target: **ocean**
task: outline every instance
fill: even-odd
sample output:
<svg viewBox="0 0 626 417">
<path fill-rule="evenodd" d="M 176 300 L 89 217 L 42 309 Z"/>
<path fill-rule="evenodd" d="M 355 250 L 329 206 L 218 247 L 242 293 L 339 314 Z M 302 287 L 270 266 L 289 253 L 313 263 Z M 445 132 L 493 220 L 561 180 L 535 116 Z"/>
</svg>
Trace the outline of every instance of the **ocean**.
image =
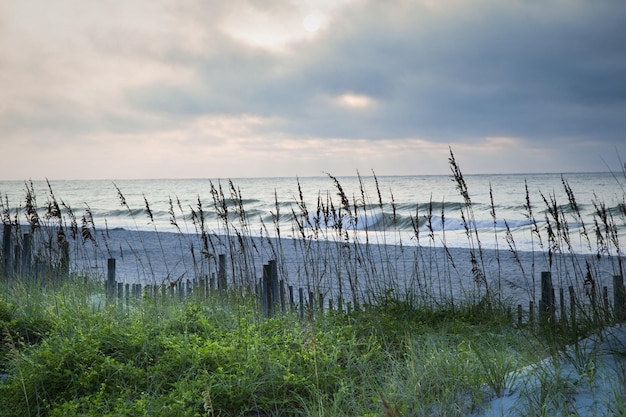
<svg viewBox="0 0 626 417">
<path fill-rule="evenodd" d="M 312 217 L 317 212 L 318 202 L 328 205 L 331 199 L 336 209 L 342 207 L 335 181 L 330 177 L 288 178 L 188 179 L 120 180 L 54 180 L 47 183 L 41 180 L 32 181 L 33 192 L 42 218 L 52 193 L 56 201 L 70 207 L 79 217 L 89 210 L 97 227 L 122 228 L 130 230 L 178 231 L 171 223 L 171 208 L 186 231 L 194 232 L 190 214 L 201 203 L 212 229 L 217 230 L 220 222 L 211 190 L 221 191 L 233 213 L 241 201 L 246 214 L 250 234 L 259 235 L 263 224 L 274 225 L 273 214 L 279 211 L 284 230 L 290 228 L 293 213 L 301 214 L 300 200 L 304 202 Z M 545 229 L 549 206 L 554 202 L 571 226 L 577 228 L 583 222 L 589 227 L 593 226 L 597 206 L 602 204 L 619 220 L 624 203 L 625 177 L 608 173 L 574 173 L 563 174 L 469 175 L 464 177 L 473 208 L 474 224 L 484 235 L 483 244 L 488 248 L 495 247 L 493 232 L 504 235 L 505 221 L 515 234 L 517 249 L 522 250 L 537 249 L 531 240 L 532 223 L 528 216 L 526 190 L 539 229 Z M 418 221 L 422 233 L 434 232 L 439 234 L 434 244 L 443 245 L 441 232 L 447 231 L 446 244 L 452 247 L 464 247 L 466 243 L 464 224 L 460 212 L 466 205 L 451 176 L 345 177 L 336 178 L 351 206 L 357 205 L 355 225 L 345 222 L 345 227 L 385 236 L 385 243 L 408 242 L 415 239 L 414 220 Z M 15 208 L 24 207 L 28 181 L 0 181 L 3 211 L 9 210 L 9 217 L 16 218 Z M 573 212 L 563 181 L 571 187 L 581 218 Z M 573 242 L 575 252 L 595 251 L 581 240 Z M 27 222 L 24 213 L 16 215 L 19 222 Z M 127 207 L 120 203 L 120 194 L 126 199 Z M 620 228 L 619 234 L 621 243 L 626 233 Z M 152 215 L 151 219 L 146 213 L 146 200 Z M 293 237 L 288 230 L 283 237 Z"/>
<path fill-rule="evenodd" d="M 610 264 L 596 267 L 608 276 L 614 274 L 626 240 L 625 192 L 626 180 L 623 173 L 599 173 L 470 175 L 463 177 L 462 189 L 451 175 L 425 176 L 364 176 L 339 177 L 199 179 L 0 181 L 3 221 L 18 224 L 25 232 L 30 228 L 25 206 L 37 206 L 37 216 L 42 225 L 63 224 L 68 230 L 74 253 L 94 253 L 91 260 L 73 262 L 73 268 L 88 268 L 103 271 L 106 257 L 118 257 L 118 276 L 123 281 L 160 282 L 209 273 L 211 265 L 198 269 L 197 262 L 204 255 L 210 265 L 219 251 L 227 251 L 234 265 L 236 257 L 249 256 L 246 268 L 260 270 L 260 264 L 272 258 L 278 258 L 284 278 L 309 285 L 313 275 L 316 286 L 337 289 L 336 275 L 364 277 L 369 281 L 386 267 L 388 279 L 405 282 L 412 276 L 413 285 L 426 286 L 424 282 L 415 283 L 415 277 L 433 275 L 433 270 L 419 272 L 424 263 L 417 254 L 426 248 L 439 250 L 438 261 L 428 267 L 448 276 L 471 275 L 476 263 L 464 262 L 470 270 L 462 270 L 449 254 L 457 253 L 464 258 L 490 253 L 488 261 L 481 259 L 483 269 L 497 275 L 500 286 L 504 259 L 510 287 L 523 287 L 526 294 L 534 293 L 529 288 L 537 269 L 553 269 L 554 255 L 609 258 Z M 376 251 L 377 265 L 359 266 L 357 251 L 343 256 L 350 244 L 369 245 L 369 258 Z M 94 250 L 75 249 L 92 243 L 84 241 L 90 235 L 95 238 Z M 55 202 L 60 208 L 60 220 L 48 215 Z M 219 240 L 222 235 L 239 239 L 239 246 Z M 311 261 L 312 252 L 307 242 L 316 244 L 315 261 Z M 447 293 L 454 284 L 448 283 L 437 291 Z M 513 266 L 519 258 L 527 259 L 528 265 Z M 346 262 L 354 263 L 354 272 L 345 266 Z M 564 280 L 571 280 L 571 273 L 564 273 Z M 585 275 L 584 267 L 574 275 Z M 191 260 L 184 257 L 192 251 Z"/>
</svg>

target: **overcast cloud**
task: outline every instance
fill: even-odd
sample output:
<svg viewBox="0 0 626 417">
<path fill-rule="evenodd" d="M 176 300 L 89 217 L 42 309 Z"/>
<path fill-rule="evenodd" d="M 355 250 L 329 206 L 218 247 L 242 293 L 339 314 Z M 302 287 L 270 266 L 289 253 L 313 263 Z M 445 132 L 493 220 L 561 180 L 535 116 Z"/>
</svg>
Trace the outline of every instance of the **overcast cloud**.
<svg viewBox="0 0 626 417">
<path fill-rule="evenodd" d="M 0 179 L 294 176 L 318 175 L 323 171 L 345 176 L 373 170 L 379 175 L 448 173 L 447 158 L 450 146 L 465 173 L 602 171 L 610 168 L 620 170 L 618 155 L 626 159 L 626 2 L 622 0 L 393 0 L 293 1 L 259 0 L 206 1 L 146 0 L 91 2 L 80 0 L 0 0 Z"/>
</svg>

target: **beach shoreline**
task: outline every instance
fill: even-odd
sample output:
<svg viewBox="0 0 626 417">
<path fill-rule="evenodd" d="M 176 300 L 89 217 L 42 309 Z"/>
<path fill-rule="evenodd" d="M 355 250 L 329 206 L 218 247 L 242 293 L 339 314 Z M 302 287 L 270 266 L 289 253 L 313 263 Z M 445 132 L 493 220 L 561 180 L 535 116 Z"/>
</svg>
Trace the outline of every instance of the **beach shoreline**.
<svg viewBox="0 0 626 417">
<path fill-rule="evenodd" d="M 217 276 L 219 255 L 225 256 L 228 286 L 250 286 L 261 279 L 263 265 L 272 260 L 277 262 L 279 277 L 286 284 L 334 297 L 352 298 L 351 290 L 355 289 L 364 301 L 392 290 L 399 296 L 404 294 L 437 300 L 453 299 L 460 300 L 486 293 L 487 288 L 500 299 L 527 306 L 531 301 L 537 302 L 541 289 L 541 273 L 550 271 L 556 291 L 573 287 L 581 299 L 588 291 L 585 283 L 590 273 L 597 291 L 606 286 L 612 292 L 612 277 L 619 274 L 619 258 L 586 254 L 556 253 L 550 258 L 547 251 L 526 252 L 495 249 L 385 244 L 317 239 L 257 237 L 239 235 L 193 234 L 166 232 L 133 231 L 117 228 L 98 235 L 95 241 L 85 242 L 76 241 L 69 250 L 77 256 L 72 262 L 72 269 L 78 272 L 93 272 L 104 277 L 108 258 L 116 259 L 116 276 L 119 282 L 147 285 L 158 285 L 192 281 Z"/>
</svg>

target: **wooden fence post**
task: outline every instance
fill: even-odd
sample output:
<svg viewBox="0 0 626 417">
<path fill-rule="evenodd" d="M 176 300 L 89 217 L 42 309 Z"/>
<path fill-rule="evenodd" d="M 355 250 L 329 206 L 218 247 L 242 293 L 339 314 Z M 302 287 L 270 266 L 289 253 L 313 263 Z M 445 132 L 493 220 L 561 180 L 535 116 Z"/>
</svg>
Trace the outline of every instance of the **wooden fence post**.
<svg viewBox="0 0 626 417">
<path fill-rule="evenodd" d="M 284 316 L 286 313 L 286 309 L 285 290 L 285 285 L 284 280 L 280 280 L 280 299 L 281 311 Z"/>
<path fill-rule="evenodd" d="M 283 281 L 278 281 L 278 275 L 277 264 L 275 260 L 270 260 L 267 264 L 263 265 L 263 270 L 262 279 L 260 283 L 260 292 L 262 312 L 264 317 L 272 317 L 276 315 L 279 306 L 284 315 L 285 311 L 285 306 Z"/>
<path fill-rule="evenodd" d="M 312 321 L 314 320 L 315 316 L 314 312 L 315 304 L 314 293 L 311 291 L 309 291 L 309 312 L 311 320 Z"/>
<path fill-rule="evenodd" d="M 614 301 L 615 317 L 618 322 L 623 322 L 625 318 L 626 314 L 626 291 L 622 275 L 614 275 L 613 279 Z"/>
<path fill-rule="evenodd" d="M 551 277 L 551 273 L 548 271 L 542 271 L 541 274 L 541 289 L 540 312 L 540 317 L 542 322 L 553 321 L 554 313 L 554 291 L 552 282 Z"/>
<path fill-rule="evenodd" d="M 261 294 L 261 298 L 262 310 L 263 316 L 267 318 L 272 316 L 272 299 L 271 276 L 271 268 L 269 264 L 265 264 L 262 269 Z"/>
<path fill-rule="evenodd" d="M 61 249 L 60 272 L 61 277 L 65 279 L 69 278 L 70 263 L 69 246 L 69 242 L 65 241 L 62 244 Z"/>
<path fill-rule="evenodd" d="M 23 245 L 21 257 L 21 261 L 22 265 L 21 268 L 23 276 L 30 276 L 32 272 L 32 245 L 33 239 L 32 234 L 28 233 L 24 233 L 23 238 Z"/>
<path fill-rule="evenodd" d="M 318 301 L 319 307 L 320 315 L 324 313 L 323 308 L 324 310 L 324 296 L 322 292 L 319 292 L 319 303 Z"/>
<path fill-rule="evenodd" d="M 226 268 L 226 255 L 221 253 L 218 257 L 219 264 L 218 271 L 218 290 L 220 291 L 224 291 L 227 289 Z"/>
<path fill-rule="evenodd" d="M 19 243 L 14 246 L 13 263 L 13 273 L 18 276 L 22 276 L 21 262 L 22 256 L 22 247 Z"/>
<path fill-rule="evenodd" d="M 280 300 L 280 290 L 279 285 L 277 264 L 276 260 L 269 260 L 268 262 L 270 277 L 270 283 L 271 299 L 272 307 L 271 305 L 272 315 L 276 312 L 278 304 Z"/>
<path fill-rule="evenodd" d="M 573 286 L 569 286 L 568 289 L 569 293 L 570 311 L 570 320 L 571 326 L 575 333 L 576 335 L 577 329 L 577 321 L 576 302 L 576 298 L 574 288 Z"/>
<path fill-rule="evenodd" d="M 13 245 L 12 240 L 12 225 L 5 223 L 3 229 L 3 244 L 2 255 L 3 275 L 8 279 L 12 273 L 12 249 Z"/>
<path fill-rule="evenodd" d="M 107 269 L 107 297 L 112 300 L 115 294 L 116 272 L 116 262 L 115 258 L 108 258 Z"/>
</svg>

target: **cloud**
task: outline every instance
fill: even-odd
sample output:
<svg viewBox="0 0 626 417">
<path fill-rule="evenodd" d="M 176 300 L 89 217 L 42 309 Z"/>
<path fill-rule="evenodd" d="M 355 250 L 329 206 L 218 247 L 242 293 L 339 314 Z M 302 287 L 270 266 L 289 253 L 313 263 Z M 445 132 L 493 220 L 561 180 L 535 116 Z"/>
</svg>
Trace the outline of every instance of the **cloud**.
<svg viewBox="0 0 626 417">
<path fill-rule="evenodd" d="M 342 163 L 325 152 L 331 148 L 356 165 L 386 166 L 391 173 L 410 171 L 415 166 L 396 149 L 418 153 L 424 149 L 441 156 L 444 170 L 448 145 L 474 156 L 501 154 L 500 161 L 507 161 L 506 152 L 521 152 L 533 162 L 517 166 L 503 164 L 497 169 L 531 169 L 534 162 L 548 170 L 550 161 L 534 157 L 542 149 L 553 158 L 552 168 L 602 166 L 580 163 L 594 147 L 612 154 L 616 148 L 624 153 L 623 136 L 626 126 L 626 59 L 622 45 L 626 30 L 626 3 L 619 0 L 547 0 L 542 2 L 481 0 L 395 1 L 290 1 L 175 2 L 171 0 L 87 3 L 73 0 L 50 2 L 27 0 L 0 4 L 0 86 L 4 99 L 0 107 L 0 140 L 27 144 L 47 149 L 74 146 L 94 153 L 105 140 L 110 149 L 138 149 L 147 142 L 166 150 L 151 153 L 153 159 L 179 154 L 207 155 L 209 145 L 219 157 L 242 161 L 242 167 L 265 167 L 253 161 L 260 155 L 253 143 L 260 143 L 288 159 L 307 162 L 310 172 L 318 172 L 314 164 Z M 321 17 L 321 27 L 309 33 L 301 22 L 313 12 Z M 106 154 L 117 159 L 123 150 Z M 350 158 L 346 149 L 358 150 Z"/>
<path fill-rule="evenodd" d="M 570 7 L 558 1 L 543 2 L 541 8 L 529 2 L 496 3 L 479 1 L 449 13 L 411 3 L 398 2 L 393 6 L 359 2 L 346 6 L 316 43 L 300 39 L 280 54 L 272 54 L 234 38 L 221 39 L 223 46 L 214 53 L 200 56 L 195 64 L 198 85 L 162 89 L 156 84 L 137 93 L 136 105 L 182 115 L 195 115 L 209 112 L 254 113 L 291 120 L 287 127 L 292 134 L 316 134 L 315 126 L 325 119 L 327 125 L 349 125 L 353 137 L 389 138 L 423 134 L 448 141 L 453 131 L 474 137 L 497 134 L 502 135 L 552 136 L 586 134 L 602 127 L 624 109 L 625 88 L 620 79 L 624 63 L 617 40 L 626 19 L 625 7 L 609 7 L 604 1 L 590 8 L 574 1 Z M 376 112 L 367 116 L 348 115 L 320 102 L 321 96 L 364 95 L 382 103 Z M 338 131 L 321 128 L 321 136 L 349 135 L 348 129 L 337 127 Z M 601 114 L 593 110 L 594 105 L 603 106 Z"/>
</svg>

